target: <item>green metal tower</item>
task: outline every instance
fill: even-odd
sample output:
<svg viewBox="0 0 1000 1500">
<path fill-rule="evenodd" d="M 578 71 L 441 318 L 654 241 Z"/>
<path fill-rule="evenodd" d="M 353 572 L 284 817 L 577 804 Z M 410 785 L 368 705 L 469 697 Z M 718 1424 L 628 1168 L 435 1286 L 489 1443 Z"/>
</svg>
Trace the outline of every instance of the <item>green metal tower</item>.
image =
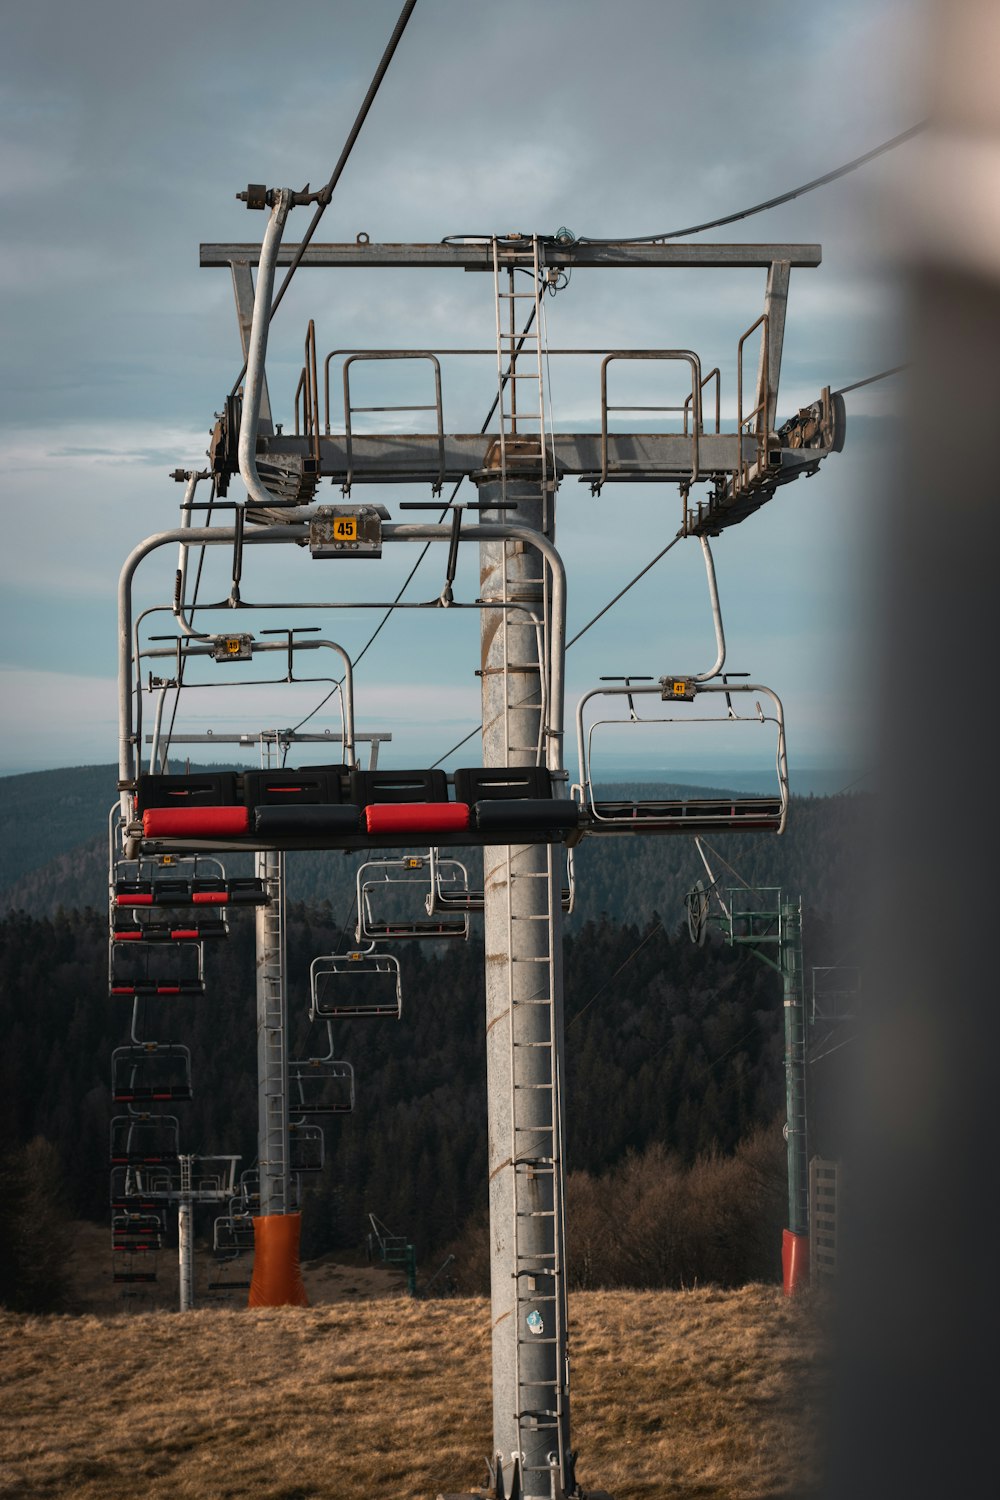
<svg viewBox="0 0 1000 1500">
<path fill-rule="evenodd" d="M 803 978 L 801 899 L 786 898 L 779 887 L 728 889 L 724 897 L 715 880 L 707 889 L 700 881 L 687 897 L 688 925 L 693 942 L 703 942 L 711 920 L 731 945 L 743 946 L 781 975 L 783 990 L 786 1117 L 784 1132 L 787 1144 L 788 1224 L 783 1234 L 782 1262 L 785 1293 L 790 1295 L 806 1282 L 808 1274 L 808 1227 L 809 1217 L 806 1076 L 806 1023 Z"/>
</svg>

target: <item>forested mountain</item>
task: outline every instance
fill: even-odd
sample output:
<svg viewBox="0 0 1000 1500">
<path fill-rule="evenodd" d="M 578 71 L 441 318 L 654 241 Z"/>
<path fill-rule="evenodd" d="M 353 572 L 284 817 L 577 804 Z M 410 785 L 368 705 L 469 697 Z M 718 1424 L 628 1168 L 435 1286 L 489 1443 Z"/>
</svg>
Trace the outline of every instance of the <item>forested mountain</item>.
<svg viewBox="0 0 1000 1500">
<path fill-rule="evenodd" d="M 716 943 L 697 949 L 679 932 L 654 923 L 643 929 L 607 922 L 587 923 L 566 941 L 568 1162 L 596 1174 L 656 1141 L 688 1164 L 702 1151 L 730 1151 L 758 1125 L 779 1115 L 783 1102 L 782 1009 L 778 977 L 745 952 Z M 440 1251 L 484 1199 L 486 1174 L 482 948 L 475 942 L 454 942 L 433 955 L 411 943 L 402 956 L 404 1005 L 401 1021 L 365 1019 L 336 1022 L 337 1054 L 352 1061 L 357 1075 L 357 1110 L 327 1125 L 328 1164 L 305 1215 L 307 1251 L 357 1245 L 370 1210 L 414 1239 L 422 1258 Z M 3 1129 L 12 1144 L 43 1136 L 57 1145 L 75 1212 L 100 1218 L 106 1211 L 111 1049 L 127 1039 L 131 1002 L 107 997 L 106 929 L 102 913 L 64 912 L 47 919 L 12 913 L 0 926 L 0 1009 L 6 1040 L 0 1072 Z M 257 1150 L 252 918 L 235 920 L 229 938 L 206 952 L 207 995 L 147 1000 L 141 1006 L 139 1035 L 183 1041 L 192 1049 L 194 1099 L 177 1107 L 184 1149 L 203 1153 L 240 1151 L 248 1164 Z M 308 965 L 313 956 L 334 949 L 341 931 L 332 911 L 291 910 L 288 937 L 293 1057 L 326 1052 L 326 1036 L 307 1025 Z"/>
<path fill-rule="evenodd" d="M 705 1275 L 720 1242 L 747 1241 L 781 1209 L 780 1139 L 776 1177 L 772 1147 L 740 1146 L 782 1115 L 784 1095 L 781 992 L 778 976 L 746 950 L 689 944 L 682 896 L 705 871 L 690 837 L 586 839 L 576 852 L 576 906 L 565 931 L 568 1159 L 590 1246 L 607 1240 L 608 1204 L 619 1190 L 632 1203 L 630 1223 L 645 1223 L 650 1192 L 674 1225 L 688 1189 L 678 1174 L 697 1161 L 727 1161 L 758 1189 L 765 1159 L 771 1179 L 758 1208 L 740 1208 L 750 1229 L 732 1230 L 732 1188 L 703 1185 L 697 1211 L 706 1249 L 701 1259 L 666 1276 Z M 0 1064 L 0 1125 L 14 1150 L 40 1137 L 56 1146 L 73 1212 L 101 1219 L 107 1214 L 111 1051 L 128 1038 L 132 1002 L 108 996 L 106 825 L 109 774 L 104 768 L 17 778 L 23 794 L 0 807 L 8 837 L 6 918 L 0 922 L 0 1019 L 6 1040 Z M 413 1240 L 425 1265 L 459 1240 L 473 1254 L 483 1235 L 463 1232 L 484 1210 L 486 1180 L 483 958 L 479 917 L 468 942 L 398 944 L 404 997 L 401 1021 L 362 1019 L 336 1022 L 336 1054 L 355 1065 L 357 1110 L 326 1125 L 327 1166 L 307 1191 L 304 1247 L 307 1254 L 358 1246 L 370 1211 Z M 144 1000 L 137 1032 L 143 1038 L 181 1041 L 192 1050 L 194 1099 L 175 1106 L 186 1152 L 240 1152 L 248 1166 L 257 1154 L 253 916 L 234 914 L 228 939 L 205 945 L 206 995 Z M 855 963 L 863 849 L 872 800 L 866 796 L 793 799 L 786 835 L 732 834 L 712 838 L 709 857 L 722 886 L 781 887 L 803 897 L 807 990 L 810 965 Z M 293 1058 L 326 1053 L 326 1034 L 308 1026 L 308 968 L 313 956 L 342 950 L 353 931 L 356 855 L 317 853 L 289 856 L 288 958 Z M 848 1051 L 810 1071 L 812 1150 L 834 1155 Z M 727 1231 L 704 1220 L 704 1207 L 720 1191 Z M 55 830 L 83 832 L 100 830 L 58 854 Z M 617 1245 L 616 1274 L 635 1276 L 628 1246 Z M 472 884 L 480 880 L 481 852 L 466 855 Z M 753 1259 L 727 1273 L 735 1277 L 762 1274 Z M 765 1254 L 772 1259 L 777 1239 L 768 1229 Z M 585 1275 L 598 1274 L 589 1248 Z"/>
</svg>

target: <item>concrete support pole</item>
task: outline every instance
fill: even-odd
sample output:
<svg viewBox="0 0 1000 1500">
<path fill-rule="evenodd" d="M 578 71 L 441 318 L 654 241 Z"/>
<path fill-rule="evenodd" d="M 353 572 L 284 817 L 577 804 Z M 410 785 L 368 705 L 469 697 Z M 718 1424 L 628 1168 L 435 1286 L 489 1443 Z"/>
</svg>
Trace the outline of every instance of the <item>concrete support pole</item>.
<svg viewBox="0 0 1000 1500">
<path fill-rule="evenodd" d="M 498 1491 L 508 1500 L 561 1496 L 571 1488 L 563 1230 L 561 872 L 558 847 L 526 845 L 484 849 L 487 1070 L 494 1438 Z M 547 756 L 542 735 L 544 571 L 541 555 L 522 541 L 480 544 L 481 599 L 515 601 L 515 609 L 482 611 L 482 689 L 484 766 L 531 765 Z M 544 518 L 539 480 L 507 480 L 505 499 L 517 501 L 516 523 L 540 529 Z M 481 501 L 501 498 L 500 478 L 479 483 Z M 510 520 L 512 512 L 486 510 L 483 520 Z"/>
<path fill-rule="evenodd" d="M 780 910 L 780 963 L 783 979 L 787 1157 L 788 1169 L 788 1224 L 783 1243 L 783 1266 L 785 1291 L 790 1294 L 806 1281 L 808 1268 L 808 1228 L 809 1224 L 805 1022 L 800 901 L 782 899 Z"/>
<path fill-rule="evenodd" d="M 178 1204 L 179 1308 L 181 1312 L 190 1311 L 194 1305 L 193 1222 L 192 1200 L 190 1191 L 191 1181 L 191 1156 L 185 1155 L 180 1157 L 181 1193 Z"/>
<path fill-rule="evenodd" d="M 284 1214 L 290 1210 L 289 1157 L 287 1095 L 287 1013 L 284 905 L 284 855 L 262 850 L 257 856 L 257 875 L 266 881 L 271 898 L 270 905 L 256 908 L 256 1003 L 258 1075 L 258 1151 L 261 1216 Z"/>
</svg>

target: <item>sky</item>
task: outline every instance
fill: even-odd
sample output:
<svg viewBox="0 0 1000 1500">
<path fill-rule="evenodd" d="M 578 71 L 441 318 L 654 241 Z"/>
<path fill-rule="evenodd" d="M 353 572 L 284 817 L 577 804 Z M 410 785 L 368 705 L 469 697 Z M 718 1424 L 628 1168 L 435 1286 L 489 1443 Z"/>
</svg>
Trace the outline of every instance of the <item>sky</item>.
<svg viewBox="0 0 1000 1500">
<path fill-rule="evenodd" d="M 4 440 L 0 774 L 115 759 L 115 586 L 123 558 L 145 535 L 176 526 L 180 491 L 168 471 L 202 466 L 209 430 L 241 363 L 228 272 L 198 268 L 198 242 L 259 240 L 266 221 L 235 200 L 248 181 L 299 187 L 327 180 L 400 9 L 395 0 L 324 4 L 97 0 L 83 8 L 42 0 L 8 15 L 0 71 L 3 220 L 0 242 Z M 838 166 L 920 119 L 922 7 L 913 0 L 836 0 L 813 13 L 784 0 L 596 4 L 596 0 L 420 0 L 319 232 L 320 240 L 437 240 L 448 234 L 569 229 L 590 237 L 658 233 L 748 206 Z M 732 668 L 776 689 L 785 703 L 793 780 L 820 766 L 850 778 L 866 769 L 863 681 L 878 589 L 868 546 L 891 451 L 894 381 L 850 395 L 847 448 L 714 544 Z M 904 359 L 905 331 L 882 208 L 907 146 L 831 186 L 704 239 L 820 241 L 823 266 L 792 272 L 778 419 L 818 396 Z M 268 371 L 274 415 L 289 426 L 307 319 L 315 318 L 320 349 L 490 344 L 493 321 L 491 279 L 454 272 L 299 272 L 272 326 Z M 546 309 L 550 344 L 689 347 L 723 370 L 723 419 L 734 416 L 736 339 L 762 310 L 763 271 L 578 272 Z M 358 667 L 358 728 L 393 732 L 390 764 L 429 764 L 478 722 L 478 634 L 474 612 L 399 613 Z M 569 654 L 568 708 L 602 676 L 702 670 L 715 650 L 699 547 L 684 541 Z M 559 493 L 559 543 L 568 571 L 571 635 L 675 534 L 681 516 L 676 488 L 609 484 L 599 498 L 572 480 Z M 401 547 L 347 575 L 292 548 L 251 552 L 243 592 L 254 599 L 393 598 L 415 555 Z M 176 728 L 193 733 L 294 724 L 327 690 L 318 681 L 223 692 L 206 672 L 204 690 L 185 695 Z M 606 765 L 735 767 L 767 760 L 774 746 L 712 730 L 611 736 Z M 450 430 L 477 430 L 496 390 L 488 359 L 445 363 L 445 422 Z M 596 428 L 597 362 L 555 368 L 551 389 L 556 428 Z M 357 653 L 378 615 L 320 611 L 295 616 Z M 140 605 L 169 601 L 176 553 L 166 548 L 139 573 Z M 435 598 L 443 581 L 444 555 L 434 549 L 408 598 Z M 426 400 L 402 375 L 357 399 Z M 224 597 L 229 584 L 217 554 L 206 567 L 203 598 Z M 662 398 L 646 371 L 624 399 Z M 475 558 L 459 572 L 460 598 L 475 596 Z M 430 494 L 363 491 L 363 500 L 430 499 Z M 298 239 L 311 211 L 296 209 L 285 238 Z M 338 727 L 332 704 L 310 727 Z"/>
</svg>

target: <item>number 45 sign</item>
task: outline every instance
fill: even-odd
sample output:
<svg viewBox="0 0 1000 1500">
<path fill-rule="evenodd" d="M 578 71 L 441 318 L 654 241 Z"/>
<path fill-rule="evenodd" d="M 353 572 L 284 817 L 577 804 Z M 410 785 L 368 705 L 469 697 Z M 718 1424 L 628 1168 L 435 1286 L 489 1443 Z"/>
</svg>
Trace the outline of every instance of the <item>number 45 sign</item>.
<svg viewBox="0 0 1000 1500">
<path fill-rule="evenodd" d="M 311 555 L 315 558 L 350 557 L 375 558 L 382 556 L 382 521 L 381 508 L 373 506 L 324 506 L 318 508 L 310 518 L 309 543 Z"/>
</svg>

